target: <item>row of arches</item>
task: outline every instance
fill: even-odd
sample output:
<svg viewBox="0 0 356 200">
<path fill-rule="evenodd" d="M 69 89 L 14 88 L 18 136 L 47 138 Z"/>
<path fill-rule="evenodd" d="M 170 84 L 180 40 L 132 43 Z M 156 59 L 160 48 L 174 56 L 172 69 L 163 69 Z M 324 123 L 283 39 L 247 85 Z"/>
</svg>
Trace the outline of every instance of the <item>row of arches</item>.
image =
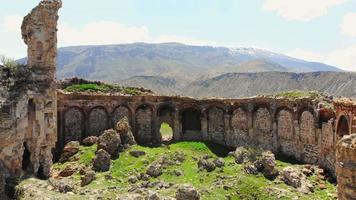
<svg viewBox="0 0 356 200">
<path fill-rule="evenodd" d="M 225 134 L 226 125 L 231 126 L 233 133 L 246 134 L 247 136 L 249 130 L 248 119 L 249 113 L 242 108 L 237 108 L 232 112 L 231 119 L 225 119 L 226 111 L 218 106 L 212 106 L 204 112 L 195 107 L 188 107 L 183 109 L 178 113 L 174 106 L 167 104 L 160 105 L 155 112 L 151 105 L 144 104 L 137 107 L 134 113 L 126 106 L 118 106 L 110 115 L 104 107 L 96 107 L 91 110 L 87 116 L 80 107 L 70 107 L 64 114 L 64 142 L 66 143 L 72 140 L 80 140 L 91 135 L 98 135 L 107 129 L 114 126 L 118 121 L 124 117 L 128 118 L 134 130 L 134 134 L 138 141 L 145 143 L 161 140 L 160 128 L 162 124 L 166 124 L 172 129 L 172 133 L 178 132 L 183 135 L 188 135 L 192 134 L 199 135 L 202 129 L 202 117 L 205 112 L 207 122 L 206 128 L 209 140 L 224 142 L 225 138 Z M 252 114 L 253 120 L 252 126 L 257 134 L 263 135 L 263 137 L 258 137 L 261 141 L 259 142 L 264 142 L 272 137 L 272 118 L 268 108 L 260 107 Z M 286 109 L 282 109 L 277 112 L 276 116 L 278 135 L 278 140 L 283 141 L 287 141 L 293 139 L 294 129 L 293 131 L 294 116 L 293 111 Z M 311 112 L 306 110 L 300 114 L 299 120 L 300 128 L 300 140 L 304 143 L 312 144 L 316 142 L 315 127 L 315 115 Z"/>
</svg>

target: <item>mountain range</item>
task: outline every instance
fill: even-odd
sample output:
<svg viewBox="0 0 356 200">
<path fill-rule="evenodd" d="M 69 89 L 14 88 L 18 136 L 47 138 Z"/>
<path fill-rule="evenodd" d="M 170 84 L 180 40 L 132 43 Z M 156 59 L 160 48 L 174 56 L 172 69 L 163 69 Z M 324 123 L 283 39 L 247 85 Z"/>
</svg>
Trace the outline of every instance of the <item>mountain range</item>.
<svg viewBox="0 0 356 200">
<path fill-rule="evenodd" d="M 149 44 L 145 43 L 134 43 L 132 44 L 89 46 L 81 46 L 58 48 L 58 62 L 57 75 L 58 79 L 74 77 L 110 82 L 128 86 L 136 86 L 148 88 L 160 94 L 173 95 L 182 95 L 198 97 L 219 97 L 232 98 L 268 94 L 272 94 L 289 90 L 315 90 L 335 96 L 356 97 L 356 73 L 345 72 L 334 66 L 304 60 L 265 50 L 253 48 L 233 48 L 187 45 L 176 43 Z"/>
</svg>

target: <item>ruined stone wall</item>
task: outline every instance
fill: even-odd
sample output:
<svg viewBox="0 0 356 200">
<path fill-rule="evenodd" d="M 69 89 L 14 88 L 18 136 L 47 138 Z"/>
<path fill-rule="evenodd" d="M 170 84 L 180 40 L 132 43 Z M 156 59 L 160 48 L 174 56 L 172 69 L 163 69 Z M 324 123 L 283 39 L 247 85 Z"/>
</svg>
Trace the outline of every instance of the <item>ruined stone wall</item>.
<svg viewBox="0 0 356 200">
<path fill-rule="evenodd" d="M 120 118 L 124 116 L 128 117 L 137 140 L 142 144 L 154 144 L 160 142 L 160 126 L 163 121 L 168 122 L 174 131 L 174 140 L 195 140 L 210 141 L 233 147 L 245 145 L 256 145 L 272 151 L 296 158 L 298 160 L 308 163 L 318 164 L 333 171 L 335 159 L 333 151 L 336 142 L 334 132 L 334 120 L 333 116 L 320 115 L 316 103 L 308 99 L 293 101 L 269 98 L 225 99 L 210 99 L 200 100 L 184 97 L 142 96 L 114 96 L 59 93 L 58 99 L 59 103 L 58 108 L 62 120 L 66 121 L 65 112 L 70 108 L 79 108 L 83 116 L 89 116 L 84 118 L 85 129 L 80 137 L 73 137 L 77 140 L 82 139 L 87 135 L 95 132 L 100 134 L 100 130 L 105 128 L 98 129 L 97 122 L 104 123 L 102 119 L 106 118 L 108 122 L 115 122 Z M 65 130 L 75 130 L 79 133 L 82 126 L 60 123 L 59 139 L 73 134 L 65 132 Z M 96 108 L 100 108 L 101 116 L 93 118 L 89 115 Z M 66 140 L 61 139 L 59 146 L 63 146 Z M 109 123 L 107 128 L 112 128 L 116 123 Z M 184 126 L 185 120 L 189 125 Z"/>
<path fill-rule="evenodd" d="M 54 76 L 56 67 L 55 63 L 57 52 L 57 29 L 58 11 L 61 6 L 61 0 L 44 0 L 25 17 L 21 28 L 24 41 L 28 46 L 28 64 L 25 66 L 18 66 L 14 69 L 12 74 L 9 74 L 9 69 L 4 68 L 0 69 L 1 73 L 0 100 L 0 165 L 6 170 L 1 170 L 0 177 L 0 191 L 4 190 L 4 185 L 3 181 L 7 182 L 16 178 L 26 173 L 36 175 L 42 178 L 49 176 L 52 163 L 52 150 L 55 146 L 57 138 L 57 127 L 56 123 L 57 107 L 57 102 Z"/>
<path fill-rule="evenodd" d="M 342 140 L 337 144 L 336 151 L 336 168 L 337 178 L 338 186 L 337 184 L 338 194 L 338 200 L 356 200 L 356 134 L 352 135 L 344 136 Z"/>
</svg>

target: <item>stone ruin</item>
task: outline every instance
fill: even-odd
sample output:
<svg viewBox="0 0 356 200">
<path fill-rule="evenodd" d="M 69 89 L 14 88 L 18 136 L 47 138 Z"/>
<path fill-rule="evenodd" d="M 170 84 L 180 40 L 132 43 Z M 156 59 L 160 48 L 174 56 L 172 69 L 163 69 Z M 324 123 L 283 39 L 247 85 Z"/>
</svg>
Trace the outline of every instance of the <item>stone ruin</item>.
<svg viewBox="0 0 356 200">
<path fill-rule="evenodd" d="M 229 147 L 248 146 L 258 146 L 275 153 L 293 157 L 300 162 L 318 165 L 328 170 L 338 178 L 339 199 L 351 199 L 355 197 L 356 185 L 355 179 L 356 164 L 355 136 L 350 134 L 356 134 L 356 104 L 352 102 L 333 102 L 334 109 L 322 107 L 312 99 L 304 99 L 292 100 L 263 97 L 240 99 L 196 99 L 185 97 L 156 96 L 152 95 L 133 96 L 74 94 L 56 90 L 55 81 L 57 46 L 57 29 L 58 11 L 62 4 L 60 0 L 44 0 L 25 17 L 21 28 L 23 38 L 28 47 L 28 65 L 13 71 L 0 66 L 1 83 L 0 90 L 0 194 L 4 194 L 7 187 L 24 174 L 34 175 L 40 178 L 47 178 L 50 174 L 53 156 L 59 155 L 65 144 L 71 141 L 81 141 L 88 136 L 98 136 L 105 130 L 112 128 L 121 119 L 127 116 L 137 143 L 144 145 L 159 145 L 163 141 L 159 128 L 164 121 L 173 129 L 173 141 L 194 140 L 215 142 Z"/>
<path fill-rule="evenodd" d="M 52 162 L 52 150 L 55 146 L 57 139 L 57 105 L 55 75 L 56 67 L 57 45 L 57 29 L 58 11 L 62 4 L 60 0 L 44 0 L 25 17 L 21 28 L 23 40 L 28 46 L 28 62 L 27 66 L 11 69 L 1 66 L 0 109 L 0 194 L 5 193 L 5 186 L 14 184 L 16 178 L 26 174 L 33 174 L 40 178 L 47 178 L 50 173 Z"/>
</svg>

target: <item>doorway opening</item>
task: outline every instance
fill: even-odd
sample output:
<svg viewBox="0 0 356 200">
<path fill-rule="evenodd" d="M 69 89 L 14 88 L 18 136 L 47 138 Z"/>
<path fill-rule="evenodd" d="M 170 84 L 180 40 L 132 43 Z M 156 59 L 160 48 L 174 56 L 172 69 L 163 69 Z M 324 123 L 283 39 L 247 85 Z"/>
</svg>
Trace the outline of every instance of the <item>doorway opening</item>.
<svg viewBox="0 0 356 200">
<path fill-rule="evenodd" d="M 162 122 L 160 128 L 160 133 L 162 138 L 162 142 L 168 142 L 173 140 L 173 128 L 167 123 L 166 122 Z"/>
<path fill-rule="evenodd" d="M 24 172 L 28 172 L 30 171 L 31 163 L 31 159 L 30 161 L 31 155 L 31 154 L 27 146 L 26 142 L 23 144 L 24 148 L 24 149 L 22 161 L 22 169 Z"/>
</svg>

